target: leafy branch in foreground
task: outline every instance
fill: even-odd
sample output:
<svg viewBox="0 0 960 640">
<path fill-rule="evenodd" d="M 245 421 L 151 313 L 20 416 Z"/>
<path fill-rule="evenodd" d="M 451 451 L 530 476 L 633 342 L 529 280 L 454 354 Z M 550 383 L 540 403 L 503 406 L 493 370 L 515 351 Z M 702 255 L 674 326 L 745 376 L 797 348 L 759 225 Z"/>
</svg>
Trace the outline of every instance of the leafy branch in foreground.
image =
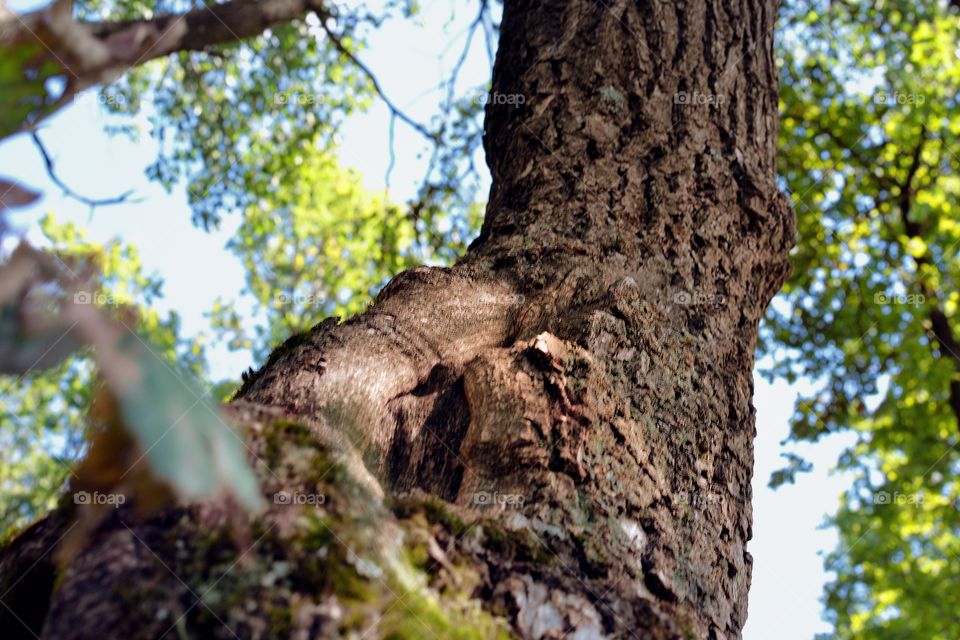
<svg viewBox="0 0 960 640">
<path fill-rule="evenodd" d="M 149 301 L 159 294 L 159 281 L 141 276 L 137 255 L 117 246 L 102 248 L 86 242 L 74 227 L 58 225 L 48 218 L 42 225 L 55 247 L 44 252 L 22 243 L 0 268 L 0 413 L 8 419 L 3 434 L 5 463 L 3 476 L 4 502 L 0 522 L 3 532 L 25 522 L 54 501 L 67 480 L 75 490 L 82 487 L 119 493 L 159 482 L 186 496 L 204 496 L 225 487 L 250 509 L 258 509 L 263 503 L 246 461 L 246 451 L 205 390 L 194 381 L 202 368 L 202 355 L 198 344 L 178 348 L 176 316 L 162 321 L 156 313 L 129 306 L 137 295 Z M 75 470 L 70 469 L 87 450 L 96 450 L 100 464 L 92 464 L 89 458 Z M 97 406 L 114 406 L 113 412 L 95 411 Z M 105 292 L 100 286 L 113 282 L 113 287 Z M 120 431 L 130 434 L 126 439 L 116 437 Z"/>
</svg>

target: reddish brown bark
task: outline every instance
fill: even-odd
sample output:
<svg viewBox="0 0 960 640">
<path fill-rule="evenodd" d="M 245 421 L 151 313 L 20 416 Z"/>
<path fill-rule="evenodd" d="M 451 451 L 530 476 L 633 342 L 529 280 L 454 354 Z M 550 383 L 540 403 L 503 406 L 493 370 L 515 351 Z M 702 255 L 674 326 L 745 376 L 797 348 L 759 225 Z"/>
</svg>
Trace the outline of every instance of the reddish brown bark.
<svg viewBox="0 0 960 640">
<path fill-rule="evenodd" d="M 432 582 L 456 581 L 457 566 L 468 566 L 476 581 L 466 590 L 523 637 L 738 638 L 745 619 L 750 570 L 752 439 L 755 432 L 751 374 L 759 316 L 788 273 L 794 216 L 775 184 L 777 84 L 772 43 L 776 3 L 764 0 L 673 2 L 506 1 L 492 92 L 524 99 L 489 101 L 484 144 L 494 180 L 481 236 L 453 269 L 418 269 L 399 275 L 368 312 L 341 325 L 328 321 L 282 349 L 244 386 L 234 407 L 240 423 L 250 425 L 252 447 L 262 451 L 273 414 L 308 424 L 316 441 L 333 450 L 358 451 L 392 509 L 370 506 L 370 528 L 356 534 L 364 542 L 398 528 L 429 537 Z M 47 637 L 94 637 L 105 621 L 130 622 L 114 610 L 86 616 L 79 593 L 92 588 L 102 596 L 124 584 L 136 592 L 147 579 L 131 548 L 108 560 L 103 545 L 119 550 L 130 534 L 109 520 L 54 591 L 44 632 Z M 209 507 L 126 524 L 146 538 L 171 532 L 189 541 Z M 271 536 L 271 555 L 305 563 L 311 556 Z M 319 599 L 326 587 L 301 575 L 298 597 Z M 189 574 L 182 558 L 155 543 L 171 572 Z M 333 511 L 346 532 L 357 528 L 350 505 Z M 174 588 L 157 597 L 174 609 L 190 599 Z M 269 616 L 259 596 L 252 596 L 251 618 Z M 283 511 L 274 507 L 262 522 L 282 521 Z M 449 502 L 439 517 L 429 495 Z M 253 638 L 256 625 L 248 621 L 237 627 Z M 278 474 L 292 487 L 303 478 Z M 268 491 L 280 481 L 265 476 Z M 154 569 L 155 581 L 171 579 Z"/>
</svg>

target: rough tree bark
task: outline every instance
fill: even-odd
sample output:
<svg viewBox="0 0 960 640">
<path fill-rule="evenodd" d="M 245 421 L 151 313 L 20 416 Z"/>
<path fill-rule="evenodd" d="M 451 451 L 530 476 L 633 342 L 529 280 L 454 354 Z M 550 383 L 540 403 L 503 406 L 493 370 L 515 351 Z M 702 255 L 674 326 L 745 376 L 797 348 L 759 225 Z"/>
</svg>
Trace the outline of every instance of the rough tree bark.
<svg viewBox="0 0 960 640">
<path fill-rule="evenodd" d="M 772 44 L 776 6 L 774 0 L 707 0 L 684 3 L 649 0 L 506 0 L 485 130 L 485 149 L 494 180 L 482 234 L 455 268 L 417 268 L 397 276 L 367 313 L 341 324 L 330 320 L 285 343 L 245 385 L 227 411 L 245 431 L 268 495 L 281 491 L 325 494 L 323 506 L 277 504 L 242 528 L 230 504 L 211 500 L 140 517 L 131 506 L 109 514 L 64 568 L 46 552 L 71 526 L 74 508 L 67 504 L 12 543 L 0 560 L 8 610 L 0 609 L 0 626 L 14 628 L 11 609 L 31 632 L 43 638 L 155 637 L 169 631 L 188 637 L 484 637 L 513 634 L 531 638 L 738 638 L 745 620 L 750 571 L 752 440 L 755 432 L 751 374 L 759 318 L 787 274 L 794 229 L 792 212 L 775 184 L 777 79 Z"/>
</svg>

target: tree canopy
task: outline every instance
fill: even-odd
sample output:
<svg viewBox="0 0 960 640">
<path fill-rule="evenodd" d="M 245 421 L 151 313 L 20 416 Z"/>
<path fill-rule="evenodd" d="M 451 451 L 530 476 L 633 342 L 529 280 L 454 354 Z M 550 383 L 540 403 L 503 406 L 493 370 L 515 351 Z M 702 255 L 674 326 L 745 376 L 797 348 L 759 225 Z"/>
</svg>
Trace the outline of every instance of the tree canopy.
<svg viewBox="0 0 960 640">
<path fill-rule="evenodd" d="M 825 561 L 835 576 L 824 591 L 827 614 L 839 638 L 960 638 L 960 624 L 953 603 L 960 599 L 960 482 L 960 338 L 956 337 L 960 191 L 959 16 L 951 2 L 886 0 L 864 3 L 813 0 L 782 5 L 778 42 L 781 71 L 780 180 L 796 208 L 799 234 L 792 277 L 766 316 L 761 335 L 770 377 L 813 379 L 819 390 L 797 405 L 790 439 L 812 442 L 829 433 L 854 432 L 857 441 L 837 463 L 857 478 L 841 499 L 831 523 L 840 533 L 840 545 Z M 121 117 L 115 135 L 153 135 L 162 149 L 148 176 L 168 188 L 186 187 L 196 224 L 213 229 L 228 215 L 242 218 L 229 247 L 242 261 L 256 308 L 247 318 L 228 293 L 211 304 L 211 334 L 264 360 L 276 344 L 330 316 L 346 316 L 362 310 L 393 274 L 420 263 L 447 264 L 459 256 L 478 230 L 482 208 L 474 159 L 480 140 L 483 109 L 475 87 L 462 87 L 453 72 L 433 121 L 417 123 L 392 103 L 362 60 L 366 35 L 387 20 L 417 20 L 417 4 L 395 0 L 377 7 L 310 9 L 251 38 L 183 49 L 130 67 L 96 90 L 105 111 Z M 79 341 L 75 350 L 45 369 L 26 367 L 0 379 L 3 466 L 0 532 L 8 534 L 53 506 L 73 464 L 97 446 L 120 448 L 110 421 L 123 422 L 132 433 L 146 433 L 97 402 L 110 378 L 96 373 L 88 341 Z M 91 244 L 78 229 L 46 219 L 41 224 L 48 241 L 44 251 L 66 265 L 91 264 L 88 286 L 107 317 L 130 322 L 154 350 L 204 380 L 204 344 L 194 336 L 181 336 L 176 315 L 162 317 L 150 308 L 162 285 L 157 277 L 143 273 L 133 246 Z M 432 157 L 417 198 L 403 203 L 364 190 L 358 175 L 339 162 L 337 135 L 346 118 L 385 100 L 397 125 L 415 129 Z M 32 128 L 57 107 L 75 81 L 33 41 L 7 41 L 0 62 L 0 136 Z M 190 2 L 72 2 L 76 20 L 113 24 L 190 10 Z M 48 300 L 25 290 L 2 301 L 6 324 L 0 342 L 5 358 L 23 350 L 24 300 Z M 483 0 L 454 6 L 473 17 L 466 47 L 494 47 L 497 7 Z M 787 450 L 788 465 L 771 482 L 800 482 L 808 463 Z M 211 399 L 225 400 L 240 381 L 205 381 Z M 149 457 L 155 471 L 183 451 L 175 448 Z M 133 115 L 148 112 L 152 130 L 136 131 Z"/>
<path fill-rule="evenodd" d="M 953 605 L 960 587 L 953 578 L 960 566 L 958 455 L 960 428 L 960 350 L 956 341 L 960 239 L 957 135 L 960 131 L 958 40 L 960 21 L 955 8 L 942 2 L 894 3 L 792 2 L 784 7 L 780 51 L 782 56 L 780 174 L 796 208 L 799 233 L 794 274 L 766 319 L 763 348 L 775 362 L 768 375 L 813 378 L 819 390 L 798 402 L 790 438 L 800 441 L 844 431 L 856 433 L 856 443 L 839 459 L 839 468 L 854 472 L 856 480 L 842 498 L 832 522 L 840 531 L 840 546 L 827 557 L 825 566 L 837 576 L 826 588 L 825 604 L 837 638 L 952 638 L 960 633 Z M 804 461 L 792 457 L 790 467 L 774 481 L 791 480 Z"/>
</svg>

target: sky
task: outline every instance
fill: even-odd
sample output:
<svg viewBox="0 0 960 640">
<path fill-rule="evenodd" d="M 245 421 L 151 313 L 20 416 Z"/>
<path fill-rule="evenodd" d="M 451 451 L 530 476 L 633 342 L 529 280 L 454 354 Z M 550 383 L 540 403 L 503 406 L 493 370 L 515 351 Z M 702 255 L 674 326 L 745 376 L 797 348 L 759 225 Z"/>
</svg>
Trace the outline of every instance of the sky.
<svg viewBox="0 0 960 640">
<path fill-rule="evenodd" d="M 238 260 L 224 248 L 240 218 L 227 214 L 219 231 L 206 232 L 193 226 L 183 185 L 169 193 L 145 178 L 144 169 L 156 158 L 157 148 L 146 133 L 136 142 L 102 132 L 107 118 L 92 91 L 46 123 L 40 134 L 54 157 L 58 176 L 75 190 L 89 197 L 110 197 L 132 188 L 138 201 L 94 210 L 63 196 L 47 176 L 39 152 L 23 134 L 0 144 L 0 175 L 44 193 L 42 200 L 30 208 L 18 210 L 11 220 L 20 233 L 35 242 L 41 241 L 37 222 L 44 213 L 54 213 L 59 220 L 76 222 L 100 243 L 116 237 L 137 248 L 147 272 L 155 272 L 164 279 L 164 296 L 156 305 L 160 311 L 175 310 L 183 317 L 182 334 L 188 337 L 209 329 L 205 315 L 216 297 L 237 298 L 242 292 L 245 274 Z M 748 619 L 744 632 L 745 640 L 807 640 L 831 629 L 822 619 L 821 589 L 828 577 L 822 566 L 822 553 L 837 546 L 835 531 L 821 528 L 825 518 L 834 511 L 849 478 L 830 473 L 845 440 L 837 436 L 816 445 L 790 445 L 790 449 L 814 463 L 813 472 L 799 476 L 798 483 L 774 491 L 765 486 L 772 472 L 783 466 L 780 454 L 798 392 L 811 392 L 813 382 L 802 380 L 792 387 L 781 381 L 771 384 L 755 375 L 755 404 L 757 412 L 756 464 L 754 482 L 754 537 L 748 548 L 755 558 Z M 402 20 L 390 21 L 372 35 L 362 57 L 392 101 L 412 116 L 424 122 L 437 109 L 440 95 L 435 88 L 448 74 L 464 42 L 466 24 L 473 18 L 473 8 L 451 15 L 450 1 L 423 2 L 424 14 L 417 24 Z M 382 192 L 389 160 L 388 140 L 389 114 L 379 101 L 365 114 L 351 117 L 343 129 L 341 162 L 362 172 L 367 187 Z M 390 197 L 399 202 L 412 195 L 423 170 L 423 138 L 399 122 L 395 135 L 396 165 L 391 174 Z M 235 378 L 247 367 L 255 364 L 248 353 L 231 352 L 220 346 L 208 352 L 213 379 Z M 461 89 L 482 85 L 489 79 L 489 65 L 481 41 L 477 39 L 462 73 Z M 16 11 L 44 4 L 33 0 L 7 2 Z"/>
</svg>

